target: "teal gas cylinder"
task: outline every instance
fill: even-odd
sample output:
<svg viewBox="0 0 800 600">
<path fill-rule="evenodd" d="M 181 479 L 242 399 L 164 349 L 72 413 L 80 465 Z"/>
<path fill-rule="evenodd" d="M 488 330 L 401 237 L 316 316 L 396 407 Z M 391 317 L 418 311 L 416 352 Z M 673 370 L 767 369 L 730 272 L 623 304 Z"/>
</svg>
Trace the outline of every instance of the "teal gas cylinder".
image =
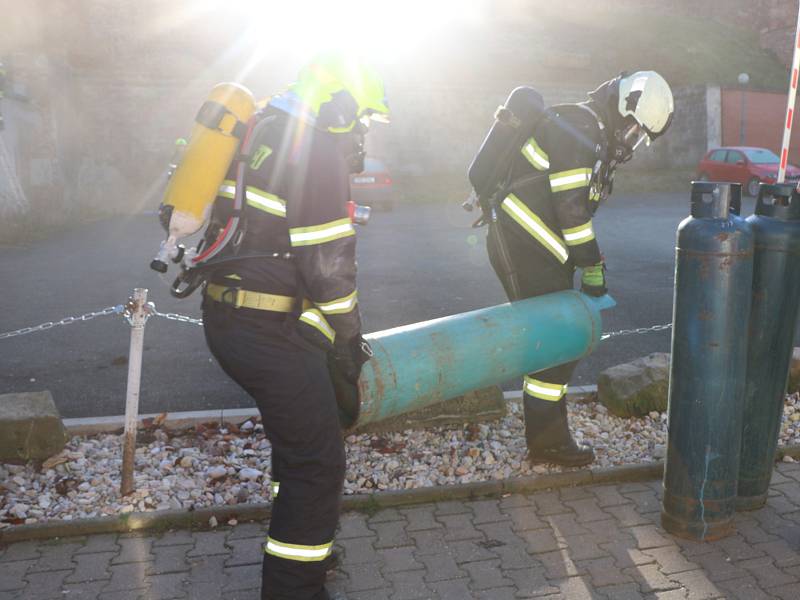
<svg viewBox="0 0 800 600">
<path fill-rule="evenodd" d="M 671 368 L 668 405 L 669 425 L 661 521 L 665 531 L 699 541 L 720 538 L 730 533 L 735 509 L 747 351 L 747 325 L 750 312 L 754 242 L 750 225 L 740 217 L 741 186 L 737 184 L 694 182 L 691 193 L 691 215 L 678 226 L 677 237 Z"/>
<path fill-rule="evenodd" d="M 359 381 L 357 398 L 336 386 L 342 424 L 347 429 L 392 417 L 462 395 L 469 391 L 499 384 L 522 375 L 576 360 L 591 353 L 601 340 L 601 324 L 600 310 L 614 306 L 614 301 L 608 296 L 594 299 L 573 289 L 366 335 L 374 355 L 364 366 Z"/>
<path fill-rule="evenodd" d="M 755 243 L 752 305 L 749 324 L 748 357 L 738 489 L 737 510 L 750 510 L 760 508 L 765 504 L 775 459 L 800 298 L 800 198 L 793 185 L 761 185 L 754 214 L 746 220 L 752 227 Z"/>
</svg>

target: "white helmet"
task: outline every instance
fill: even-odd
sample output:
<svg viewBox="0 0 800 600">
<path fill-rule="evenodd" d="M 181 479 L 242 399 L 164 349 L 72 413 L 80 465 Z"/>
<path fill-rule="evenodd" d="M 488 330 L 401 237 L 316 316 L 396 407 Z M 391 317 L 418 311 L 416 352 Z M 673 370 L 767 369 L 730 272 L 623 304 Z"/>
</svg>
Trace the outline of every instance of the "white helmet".
<svg viewBox="0 0 800 600">
<path fill-rule="evenodd" d="M 638 71 L 629 75 L 624 73 L 620 78 L 618 86 L 618 111 L 622 117 L 631 116 L 647 134 L 648 143 L 664 133 L 671 123 L 674 111 L 674 99 L 669 85 L 663 77 L 654 71 Z"/>
</svg>

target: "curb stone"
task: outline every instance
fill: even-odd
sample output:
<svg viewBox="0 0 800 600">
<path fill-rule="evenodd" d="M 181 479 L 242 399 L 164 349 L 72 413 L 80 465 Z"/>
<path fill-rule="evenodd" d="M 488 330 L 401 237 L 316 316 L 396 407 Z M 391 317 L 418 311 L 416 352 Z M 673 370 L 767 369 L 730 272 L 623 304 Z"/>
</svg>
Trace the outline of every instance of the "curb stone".
<svg viewBox="0 0 800 600">
<path fill-rule="evenodd" d="M 659 477 L 663 471 L 663 461 L 641 465 L 631 465 L 594 470 L 579 470 L 504 480 L 479 482 L 403 490 L 378 491 L 371 494 L 345 495 L 342 499 L 342 511 L 372 511 L 387 508 L 449 500 L 467 500 L 485 497 L 496 497 L 513 493 L 525 493 L 598 483 L 623 482 L 648 480 Z M 210 529 L 208 522 L 213 515 L 222 524 L 235 517 L 239 523 L 269 519 L 272 505 L 264 503 L 202 508 L 191 510 L 172 510 L 148 512 L 133 512 L 124 515 L 48 522 L 14 526 L 0 530 L 0 544 L 36 539 L 141 531 L 155 531 L 180 528 Z"/>
<path fill-rule="evenodd" d="M 628 465 L 592 470 L 579 470 L 497 481 L 480 482 L 404 490 L 390 490 L 364 494 L 343 496 L 341 511 L 373 511 L 386 508 L 450 500 L 467 500 L 485 497 L 496 497 L 513 493 L 529 494 L 533 492 L 586 485 L 624 483 L 657 479 L 663 475 L 664 461 L 637 465 Z M 210 529 L 209 521 L 213 515 L 220 524 L 234 517 L 239 523 L 269 519 L 271 512 L 271 504 L 243 504 L 231 506 L 212 507 L 189 510 L 175 510 L 133 513 L 117 516 L 58 521 L 13 526 L 0 531 L 0 545 L 28 540 L 138 531 L 156 531 L 180 528 Z M 786 455 L 800 460 L 800 444 L 778 448 L 777 457 L 780 461 Z"/>
</svg>

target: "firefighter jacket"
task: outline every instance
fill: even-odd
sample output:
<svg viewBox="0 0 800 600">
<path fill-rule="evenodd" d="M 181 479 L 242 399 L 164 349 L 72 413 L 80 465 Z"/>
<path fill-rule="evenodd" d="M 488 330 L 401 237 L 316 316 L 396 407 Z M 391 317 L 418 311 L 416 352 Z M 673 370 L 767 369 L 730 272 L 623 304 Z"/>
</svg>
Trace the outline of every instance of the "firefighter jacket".
<svg viewBox="0 0 800 600">
<path fill-rule="evenodd" d="M 299 320 L 299 331 L 324 347 L 347 342 L 360 333 L 361 326 L 356 287 L 355 231 L 348 214 L 346 203 L 350 196 L 349 171 L 336 135 L 316 129 L 304 121 L 268 106 L 259 118 L 269 119 L 254 140 L 245 173 L 246 193 L 243 210 L 243 235 L 239 244 L 229 244 L 208 278 L 208 283 L 236 290 L 297 298 L 294 314 Z M 214 203 L 207 237 L 214 239 L 232 212 L 236 183 L 236 161 L 234 161 Z"/>
<path fill-rule="evenodd" d="M 583 105 L 558 105 L 548 109 L 532 135 L 525 143 L 511 166 L 510 189 L 497 207 L 498 222 L 505 232 L 512 257 L 524 258 L 526 265 L 541 261 L 552 267 L 561 265 L 570 270 L 600 263 L 601 257 L 591 218 L 609 191 L 609 169 L 607 161 L 607 143 L 603 123 L 594 111 Z"/>
</svg>

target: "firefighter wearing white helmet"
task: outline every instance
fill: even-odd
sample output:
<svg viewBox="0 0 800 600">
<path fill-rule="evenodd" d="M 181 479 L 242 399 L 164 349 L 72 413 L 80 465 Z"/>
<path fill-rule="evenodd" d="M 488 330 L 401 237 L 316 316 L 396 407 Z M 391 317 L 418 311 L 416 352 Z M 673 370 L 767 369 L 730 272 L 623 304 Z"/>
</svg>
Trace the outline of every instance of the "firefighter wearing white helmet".
<svg viewBox="0 0 800 600">
<path fill-rule="evenodd" d="M 262 600 L 329 600 L 324 584 L 331 561 L 345 471 L 345 453 L 332 374 L 349 386 L 356 385 L 362 365 L 372 354 L 362 337 L 356 281 L 356 233 L 347 212 L 350 173 L 361 169 L 367 121 L 388 115 L 382 80 L 358 61 L 327 54 L 310 62 L 287 90 L 271 98 L 255 118 L 244 144 L 243 178 L 232 166 L 215 199 L 204 247 L 214 243 L 234 213 L 241 212 L 242 228 L 220 254 L 204 266 L 207 282 L 204 290 L 203 323 L 209 348 L 227 374 L 252 396 L 260 411 L 265 434 L 271 444 L 273 506 L 269 530 L 263 545 Z M 238 182 L 242 180 L 243 209 L 235 210 Z"/>
<path fill-rule="evenodd" d="M 581 272 L 581 291 L 598 297 L 607 293 L 603 260 L 593 226 L 593 215 L 612 190 L 616 166 L 629 160 L 642 142 L 648 143 L 665 133 L 671 122 L 674 109 L 673 95 L 667 82 L 652 70 L 622 75 L 599 86 L 584 103 L 556 105 L 542 110 L 526 131 L 514 135 L 510 163 L 506 170 L 481 168 L 484 173 L 507 172 L 505 181 L 490 198 L 494 205 L 487 242 L 490 260 L 510 299 L 517 300 L 573 288 L 574 272 Z M 577 364 L 573 363 L 524 376 L 523 390 L 526 436 L 530 460 L 535 463 L 553 463 L 568 466 L 581 466 L 594 461 L 592 448 L 573 440 L 568 425 L 565 398 L 568 383 Z M 530 97 L 540 97 L 534 90 Z"/>
</svg>

